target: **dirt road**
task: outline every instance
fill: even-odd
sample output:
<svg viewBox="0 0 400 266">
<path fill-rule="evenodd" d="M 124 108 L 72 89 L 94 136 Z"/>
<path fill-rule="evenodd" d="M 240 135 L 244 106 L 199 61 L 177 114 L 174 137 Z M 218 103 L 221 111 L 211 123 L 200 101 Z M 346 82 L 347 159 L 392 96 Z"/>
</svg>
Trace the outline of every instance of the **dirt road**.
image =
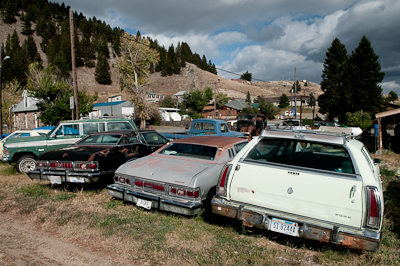
<svg viewBox="0 0 400 266">
<path fill-rule="evenodd" d="M 1 212 L 0 217 L 1 226 L 0 227 L 0 265 L 8 266 L 15 265 L 71 265 L 75 266 L 86 265 L 108 265 L 117 266 L 122 264 L 117 263 L 111 258 L 103 254 L 98 253 L 70 242 L 56 234 L 50 234 L 39 229 L 34 225 L 30 224 L 26 217 L 17 217 L 13 214 Z"/>
</svg>

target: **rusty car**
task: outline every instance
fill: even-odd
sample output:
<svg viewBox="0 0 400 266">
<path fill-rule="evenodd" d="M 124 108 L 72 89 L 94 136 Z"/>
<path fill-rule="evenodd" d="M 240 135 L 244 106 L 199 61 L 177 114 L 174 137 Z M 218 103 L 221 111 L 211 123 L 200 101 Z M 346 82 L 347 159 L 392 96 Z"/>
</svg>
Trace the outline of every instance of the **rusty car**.
<svg viewBox="0 0 400 266">
<path fill-rule="evenodd" d="M 153 152 L 170 141 L 154 130 L 123 130 L 121 131 L 112 131 L 90 134 L 73 145 L 66 147 L 46 152 L 40 155 L 36 162 L 36 169 L 28 172 L 28 176 L 32 179 L 50 180 L 52 184 L 73 183 L 93 183 L 101 181 L 108 183 L 112 183 L 115 170 L 123 163 L 145 156 Z"/>
<path fill-rule="evenodd" d="M 378 160 L 373 160 L 363 143 L 355 139 L 354 135 L 349 134 L 308 131 L 282 130 L 264 130 L 260 137 L 251 142 L 229 163 L 224 167 L 218 180 L 216 193 L 211 202 L 213 213 L 240 220 L 244 226 L 260 228 L 292 236 L 339 245 L 350 248 L 377 252 L 380 246 L 384 203 Z"/>
<path fill-rule="evenodd" d="M 199 136 L 174 140 L 155 153 L 121 165 L 115 172 L 114 183 L 107 186 L 108 193 L 115 198 L 134 203 L 138 206 L 147 209 L 153 209 L 171 212 L 189 216 L 194 216 L 200 213 L 202 207 L 207 207 L 215 193 L 216 184 L 219 174 L 225 163 L 231 161 L 238 152 L 249 142 L 245 139 L 233 137 L 209 136 Z"/>
</svg>

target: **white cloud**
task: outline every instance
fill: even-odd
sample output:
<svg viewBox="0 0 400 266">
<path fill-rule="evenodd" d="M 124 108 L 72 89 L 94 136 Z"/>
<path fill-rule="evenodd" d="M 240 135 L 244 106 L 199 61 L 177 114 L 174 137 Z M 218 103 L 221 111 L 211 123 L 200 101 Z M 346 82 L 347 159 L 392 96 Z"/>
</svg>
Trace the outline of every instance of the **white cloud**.
<svg viewBox="0 0 400 266">
<path fill-rule="evenodd" d="M 238 74 L 242 74 L 248 70 L 252 74 L 253 78 L 267 81 L 272 80 L 290 79 L 294 80 L 294 69 L 296 66 L 297 72 L 297 79 L 307 79 L 315 73 L 317 73 L 320 77 L 322 69 L 322 65 L 318 63 L 308 60 L 306 60 L 304 56 L 288 51 L 271 49 L 266 46 L 254 45 L 252 46 L 248 46 L 238 53 L 236 57 L 231 61 L 225 61 L 219 68 L 233 72 Z M 232 75 L 228 75 L 222 72 L 218 74 L 232 79 Z"/>
<path fill-rule="evenodd" d="M 394 91 L 395 92 L 399 95 L 400 95 L 400 84 L 399 84 L 394 81 L 388 81 L 390 82 L 385 82 L 381 83 L 382 91 L 382 93 L 388 95 L 390 91 Z"/>
</svg>

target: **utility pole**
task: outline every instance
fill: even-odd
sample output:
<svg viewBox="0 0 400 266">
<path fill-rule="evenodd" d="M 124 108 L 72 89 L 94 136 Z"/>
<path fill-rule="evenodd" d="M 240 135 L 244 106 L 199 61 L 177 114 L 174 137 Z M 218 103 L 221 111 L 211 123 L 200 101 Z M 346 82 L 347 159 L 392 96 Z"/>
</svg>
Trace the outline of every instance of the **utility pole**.
<svg viewBox="0 0 400 266">
<path fill-rule="evenodd" d="M 214 112 L 213 117 L 215 120 L 216 116 L 216 84 L 219 83 L 219 79 L 218 78 L 218 82 L 210 83 L 213 84 L 214 84 Z"/>
<path fill-rule="evenodd" d="M 295 79 L 294 83 L 295 81 L 294 85 L 295 84 L 294 88 L 295 92 L 294 90 L 295 96 L 295 119 L 297 119 L 297 81 L 296 72 L 296 68 L 295 66 L 294 73 L 294 79 Z"/>
<path fill-rule="evenodd" d="M 0 60 L 1 60 L 0 65 L 0 135 L 3 134 L 2 114 L 2 74 L 1 76 L 2 70 L 2 65 L 5 60 L 11 58 L 8 56 L 4 57 L 4 59 L 1 59 L 1 56 L 2 58 L 1 50 L 3 49 L 0 49 Z M 10 129 L 9 130 L 10 132 Z"/>
<path fill-rule="evenodd" d="M 73 83 L 74 91 L 74 97 L 76 109 L 76 120 L 79 120 L 80 118 L 79 102 L 78 91 L 77 76 L 76 71 L 75 52 L 74 33 L 73 15 L 73 11 L 70 7 L 69 12 L 70 30 L 71 44 L 71 48 L 72 68 Z"/>
</svg>

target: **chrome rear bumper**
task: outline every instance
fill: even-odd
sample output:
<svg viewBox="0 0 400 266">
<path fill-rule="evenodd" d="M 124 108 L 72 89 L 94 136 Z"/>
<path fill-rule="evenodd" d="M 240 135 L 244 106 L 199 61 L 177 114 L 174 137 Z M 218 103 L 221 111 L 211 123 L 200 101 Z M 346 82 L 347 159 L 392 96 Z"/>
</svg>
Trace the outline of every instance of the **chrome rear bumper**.
<svg viewBox="0 0 400 266">
<path fill-rule="evenodd" d="M 151 208 L 171 212 L 178 213 L 184 215 L 190 216 L 194 216 L 200 213 L 202 206 L 202 202 L 181 201 L 172 197 L 165 195 L 152 194 L 144 192 L 135 191 L 128 188 L 122 185 L 116 184 L 112 184 L 107 186 L 108 193 L 112 196 L 128 202 L 137 203 L 138 199 L 148 200 L 147 201 L 152 201 Z"/>
<path fill-rule="evenodd" d="M 381 233 L 367 230 L 354 230 L 329 224 L 322 225 L 321 223 L 318 224 L 307 221 L 301 219 L 295 220 L 291 217 L 277 216 L 273 214 L 273 217 L 279 218 L 299 223 L 299 237 L 306 239 L 315 240 L 328 243 L 331 243 L 349 248 L 378 252 L 380 245 Z M 254 206 L 248 206 L 244 204 L 233 202 L 217 196 L 214 196 L 211 203 L 213 213 L 243 221 L 243 225 L 250 227 L 256 227 L 269 230 L 272 216 L 269 214 L 267 210 L 263 211 L 255 210 Z"/>
</svg>

